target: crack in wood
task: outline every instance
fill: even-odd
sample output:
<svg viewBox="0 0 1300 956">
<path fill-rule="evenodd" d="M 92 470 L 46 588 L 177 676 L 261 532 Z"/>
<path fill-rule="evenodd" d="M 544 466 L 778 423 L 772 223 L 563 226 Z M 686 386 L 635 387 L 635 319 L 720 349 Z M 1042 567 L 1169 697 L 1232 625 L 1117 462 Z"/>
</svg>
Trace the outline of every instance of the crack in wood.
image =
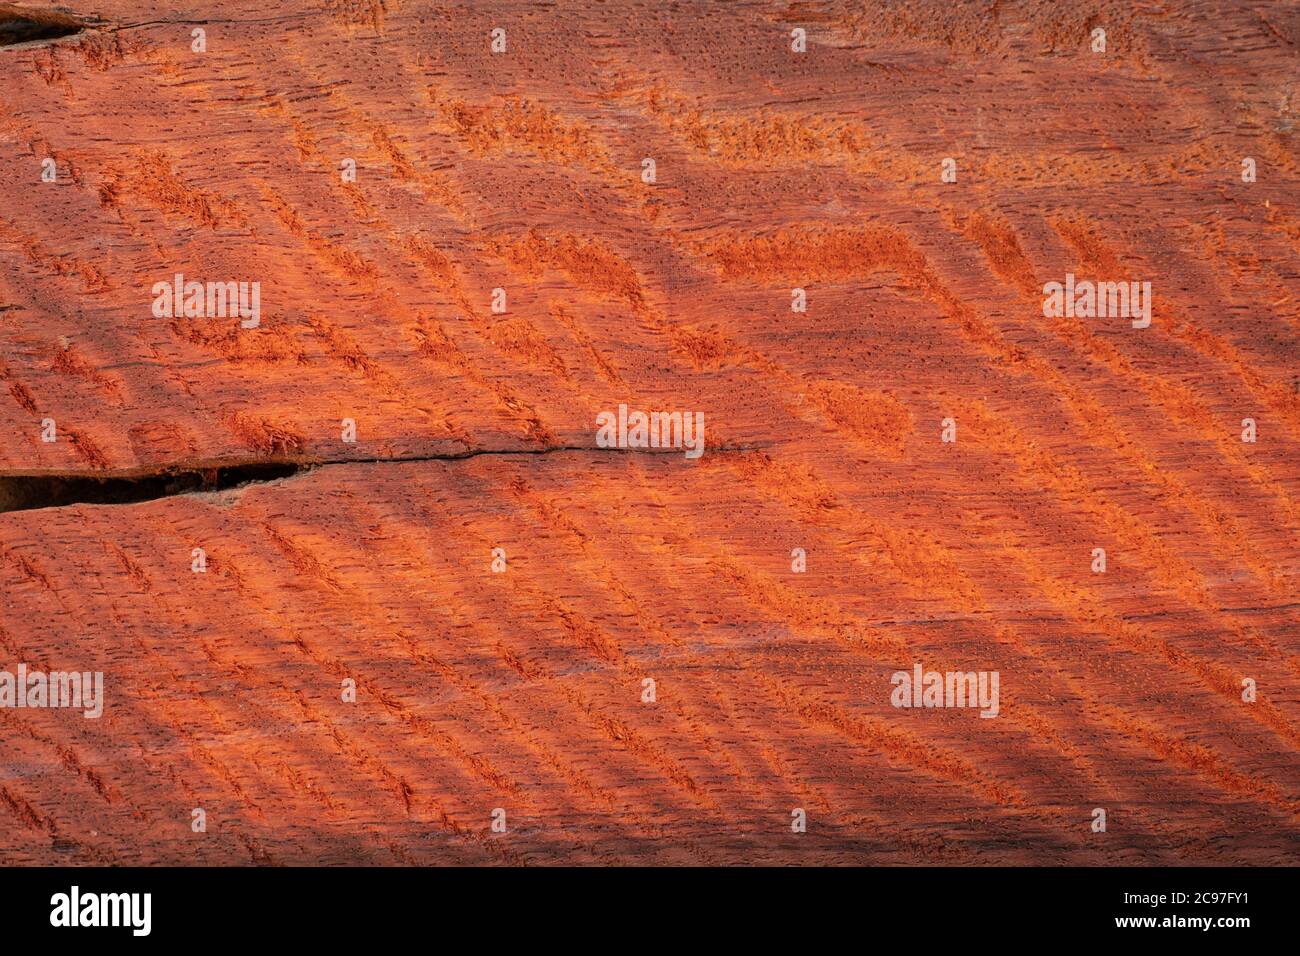
<svg viewBox="0 0 1300 956">
<path fill-rule="evenodd" d="M 87 21 L 65 13 L 20 7 L 9 4 L 0 4 L 0 47 L 56 39 L 80 33 L 92 24 Z"/>
<path fill-rule="evenodd" d="M 638 454 L 682 457 L 679 449 L 634 449 L 571 445 L 558 445 L 519 449 L 471 449 L 443 454 L 402 457 L 364 457 L 341 459 L 322 459 L 305 456 L 203 463 L 190 466 L 170 466 L 149 471 L 106 473 L 82 472 L 11 474 L 0 475 L 0 513 L 88 504 L 104 505 L 131 504 L 194 493 L 210 493 L 249 485 L 270 483 L 325 467 L 352 465 L 403 464 L 439 461 L 457 461 L 486 456 L 530 456 L 582 452 L 613 454 Z M 711 453 L 746 452 L 769 446 L 734 445 L 710 449 Z"/>
</svg>

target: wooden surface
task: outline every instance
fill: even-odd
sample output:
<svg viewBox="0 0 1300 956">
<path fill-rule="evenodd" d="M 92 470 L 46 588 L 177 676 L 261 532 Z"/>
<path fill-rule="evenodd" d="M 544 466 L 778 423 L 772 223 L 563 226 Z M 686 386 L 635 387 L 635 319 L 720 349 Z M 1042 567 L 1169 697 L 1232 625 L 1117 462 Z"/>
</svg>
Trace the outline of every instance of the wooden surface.
<svg viewBox="0 0 1300 956">
<path fill-rule="evenodd" d="M 106 3 L 71 9 L 103 26 L 53 42 L 0 47 L 0 475 L 131 476 L 276 458 L 318 465 L 283 481 L 128 505 L 74 505 L 0 514 L 0 665 L 104 671 L 106 713 L 0 709 L 0 859 L 7 863 L 1295 863 L 1300 838 L 1300 9 L 1294 3 L 473 3 Z M 595 415 L 618 407 L 705 412 L 703 458 L 595 448 Z M 892 708 L 890 674 L 913 667 L 1000 671 L 1001 714 Z M 175 275 L 261 282 L 261 326 L 247 331 L 230 318 L 155 318 L 150 287 Z M 1152 282 L 1153 322 L 1043 316 L 1043 286 L 1066 277 Z M 790 51 L 792 28 L 807 29 L 807 53 Z M 791 833 L 791 809 L 807 810 L 807 833 Z M 356 420 L 358 442 L 340 442 L 341 419 Z M 807 573 L 791 572 L 791 549 L 807 550 Z M 1107 29 L 1107 52 L 1088 49 L 1095 26 Z M 491 312 L 492 289 L 507 290 L 508 312 Z"/>
</svg>

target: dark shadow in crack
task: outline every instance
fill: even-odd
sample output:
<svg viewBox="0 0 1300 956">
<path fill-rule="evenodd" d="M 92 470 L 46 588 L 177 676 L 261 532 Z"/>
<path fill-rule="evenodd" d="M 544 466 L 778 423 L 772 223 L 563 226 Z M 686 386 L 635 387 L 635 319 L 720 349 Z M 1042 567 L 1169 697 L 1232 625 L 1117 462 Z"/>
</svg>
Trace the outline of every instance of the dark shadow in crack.
<svg viewBox="0 0 1300 956">
<path fill-rule="evenodd" d="M 40 10 L 0 3 L 0 46 L 12 45 L 34 41 L 57 39 L 81 32 L 88 26 L 86 22 L 68 14 L 52 11 Z"/>
<path fill-rule="evenodd" d="M 304 464 L 280 462 L 266 462 L 170 472 L 129 478 L 55 475 L 0 476 L 0 512 L 27 510 L 76 504 L 126 504 L 152 500 L 185 493 L 219 491 L 251 482 L 263 482 L 289 477 L 311 466 Z"/>
</svg>

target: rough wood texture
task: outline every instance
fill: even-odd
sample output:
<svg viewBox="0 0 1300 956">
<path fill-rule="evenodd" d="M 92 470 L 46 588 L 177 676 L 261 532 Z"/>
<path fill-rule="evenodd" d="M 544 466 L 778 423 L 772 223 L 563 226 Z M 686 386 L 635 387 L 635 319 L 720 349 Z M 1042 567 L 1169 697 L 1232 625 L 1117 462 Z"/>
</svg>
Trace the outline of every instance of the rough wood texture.
<svg viewBox="0 0 1300 956">
<path fill-rule="evenodd" d="M 104 671 L 105 713 L 0 708 L 0 860 L 5 862 L 1294 863 L 1300 844 L 1300 157 L 1300 8 L 1291 3 L 472 3 L 163 3 L 109 0 L 69 10 L 101 25 L 68 38 L 0 48 L 0 476 L 125 476 L 270 459 L 331 463 L 282 481 L 127 505 L 75 505 L 0 514 L 0 666 Z M 595 449 L 595 415 L 618 406 L 705 413 L 704 457 Z M 891 707 L 891 674 L 914 667 L 1001 673 L 1001 713 Z M 194 280 L 261 282 L 261 320 L 154 317 L 152 287 L 179 272 Z M 1043 315 L 1044 283 L 1150 281 L 1153 322 Z M 507 52 L 490 52 L 492 28 L 507 29 Z M 791 809 L 807 810 L 807 833 L 791 833 Z M 791 312 L 791 289 L 806 289 L 808 312 Z M 355 419 L 358 442 L 340 442 L 341 419 Z M 207 810 L 207 833 L 190 832 L 194 807 Z M 207 573 L 191 572 L 192 548 L 206 549 Z"/>
</svg>

